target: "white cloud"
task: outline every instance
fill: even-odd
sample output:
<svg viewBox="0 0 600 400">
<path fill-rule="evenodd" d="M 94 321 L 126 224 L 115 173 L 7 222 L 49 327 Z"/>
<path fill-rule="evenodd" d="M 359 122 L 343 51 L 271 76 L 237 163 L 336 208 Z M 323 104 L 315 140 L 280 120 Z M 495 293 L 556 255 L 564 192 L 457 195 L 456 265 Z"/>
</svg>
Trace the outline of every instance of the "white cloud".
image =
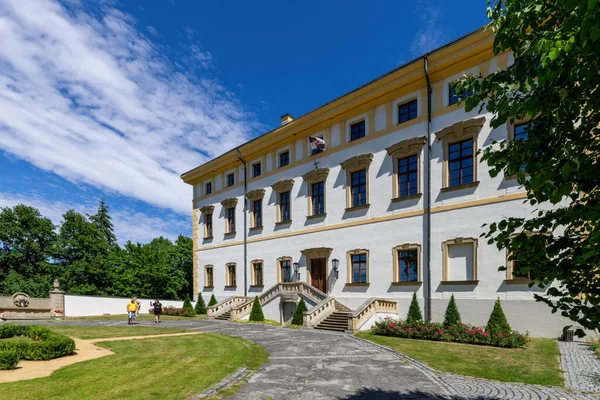
<svg viewBox="0 0 600 400">
<path fill-rule="evenodd" d="M 259 126 L 254 119 L 220 83 L 207 77 L 191 77 L 178 71 L 174 64 L 166 60 L 157 46 L 136 29 L 134 18 L 110 7 L 103 7 L 100 14 L 91 14 L 77 6 L 64 7 L 55 0 L 5 0 L 0 3 L 0 148 L 73 182 L 80 182 L 183 213 L 188 213 L 191 189 L 179 180 L 180 174 L 246 141 Z M 205 68 L 209 68 L 213 59 L 211 53 L 196 46 L 191 47 L 190 55 Z"/>
<path fill-rule="evenodd" d="M 420 27 L 415 33 L 411 46 L 411 51 L 413 56 L 419 56 L 437 48 L 444 44 L 444 38 L 440 27 L 440 10 L 441 4 L 433 0 L 415 0 L 416 11 L 419 15 Z"/>
<path fill-rule="evenodd" d="M 125 244 L 129 239 L 133 242 L 147 243 L 157 237 L 162 236 L 174 241 L 180 233 L 189 231 L 190 223 L 187 223 L 180 218 L 162 218 L 126 209 L 115 208 L 109 205 L 115 233 L 120 244 Z M 94 214 L 98 208 L 95 200 L 84 203 L 73 203 L 62 201 L 52 201 L 36 195 L 20 195 L 8 193 L 0 193 L 0 207 L 12 207 L 18 204 L 23 204 L 37 208 L 43 216 L 51 219 L 55 225 L 60 225 L 64 212 L 71 209 L 83 214 Z"/>
</svg>

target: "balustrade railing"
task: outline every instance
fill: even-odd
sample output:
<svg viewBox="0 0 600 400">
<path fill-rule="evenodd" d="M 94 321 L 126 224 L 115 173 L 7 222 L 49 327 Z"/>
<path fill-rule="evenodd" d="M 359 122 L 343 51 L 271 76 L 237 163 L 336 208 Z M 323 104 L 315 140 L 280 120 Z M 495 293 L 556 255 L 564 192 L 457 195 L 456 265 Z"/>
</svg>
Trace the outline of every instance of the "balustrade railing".
<svg viewBox="0 0 600 400">
<path fill-rule="evenodd" d="M 333 312 L 335 311 L 335 298 L 328 296 L 320 302 L 314 306 L 310 311 L 303 312 L 303 326 L 308 327 L 313 327 Z"/>
<path fill-rule="evenodd" d="M 354 331 L 359 330 L 365 322 L 375 314 L 379 312 L 383 313 L 396 314 L 398 313 L 397 302 L 392 300 L 377 298 L 372 298 L 367 301 L 351 314 L 348 321 L 348 329 Z"/>
<path fill-rule="evenodd" d="M 246 302 L 251 298 L 244 296 L 232 296 L 212 306 L 207 307 L 207 316 L 215 316 L 225 311 L 229 308 L 235 305 L 241 303 Z"/>
</svg>

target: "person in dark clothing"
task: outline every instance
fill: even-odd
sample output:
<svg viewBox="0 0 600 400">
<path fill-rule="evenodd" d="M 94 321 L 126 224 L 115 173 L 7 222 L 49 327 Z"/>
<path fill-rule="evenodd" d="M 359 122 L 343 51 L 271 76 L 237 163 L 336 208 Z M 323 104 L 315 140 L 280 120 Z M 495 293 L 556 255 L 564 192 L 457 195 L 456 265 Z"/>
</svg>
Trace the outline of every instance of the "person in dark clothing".
<svg viewBox="0 0 600 400">
<path fill-rule="evenodd" d="M 154 299 L 156 300 L 151 304 L 153 308 L 153 313 L 155 316 L 155 323 L 159 323 L 160 321 L 160 316 L 163 310 L 163 306 L 162 305 L 158 299 Z"/>
</svg>

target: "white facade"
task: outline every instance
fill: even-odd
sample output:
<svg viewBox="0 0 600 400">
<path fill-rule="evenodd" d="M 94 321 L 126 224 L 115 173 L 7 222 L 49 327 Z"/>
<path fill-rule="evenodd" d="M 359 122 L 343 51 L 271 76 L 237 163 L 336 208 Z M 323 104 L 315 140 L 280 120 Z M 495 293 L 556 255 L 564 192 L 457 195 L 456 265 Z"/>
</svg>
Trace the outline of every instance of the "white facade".
<svg viewBox="0 0 600 400">
<path fill-rule="evenodd" d="M 311 284 L 310 262 L 304 254 L 307 249 L 328 248 L 325 292 L 353 310 L 371 297 L 397 299 L 400 318 L 406 314 L 413 293 L 415 291 L 423 309 L 430 292 L 432 320 L 441 321 L 449 298 L 454 294 L 465 323 L 485 324 L 496 299 L 500 298 L 509 321 L 514 329 L 531 332 L 535 336 L 556 337 L 568 320 L 551 314 L 548 306 L 534 302 L 533 294 L 541 289 L 506 279 L 508 273 L 497 268 L 506 264 L 506 254 L 480 237 L 482 224 L 497 221 L 506 216 L 528 217 L 533 209 L 522 203 L 525 196 L 515 180 L 500 176 L 490 178 L 487 164 L 477 162 L 475 183 L 453 190 L 443 190 L 447 166 L 444 160 L 447 140 L 440 140 L 440 131 L 478 117 L 486 117 L 473 137 L 478 150 L 509 138 L 509 126 L 490 129 L 490 113 L 465 112 L 464 108 L 448 104 L 448 85 L 461 74 L 453 74 L 432 84 L 431 162 L 427 162 L 426 145 L 419 147 L 419 195 L 398 201 L 394 200 L 394 158 L 386 149 L 402 141 L 428 135 L 426 90 L 424 86 L 315 132 L 309 131 L 300 139 L 248 160 L 249 178 L 253 177 L 251 164 L 262 161 L 262 176 L 248 180 L 247 190 L 264 189 L 262 208 L 262 229 L 249 229 L 247 239 L 247 280 L 244 280 L 244 187 L 237 179 L 243 176 L 243 169 L 236 170 L 236 184 L 229 189 L 203 197 L 204 182 L 195 187 L 194 209 L 212 205 L 213 238 L 203 239 L 205 215 L 200 212 L 195 213 L 197 228 L 195 259 L 197 271 L 195 286 L 207 301 L 212 293 L 220 301 L 230 296 L 245 294 L 244 282 L 249 296 L 258 295 L 278 282 L 280 277 L 278 257 L 289 257 L 300 266 L 299 279 Z M 309 186 L 302 176 L 315 169 L 307 138 L 308 134 L 326 139 L 329 148 L 315 158 L 319 168 L 330 168 L 325 183 L 325 216 L 309 219 Z M 374 155 L 368 167 L 368 206 L 347 210 L 347 172 L 341 165 L 346 159 L 363 154 Z M 397 283 L 394 247 L 406 244 L 419 246 L 419 283 Z M 348 274 L 348 252 L 357 249 L 368 250 L 367 284 L 354 285 Z M 278 224 L 277 193 L 272 187 L 278 181 L 293 179 L 291 194 L 291 223 Z M 226 235 L 225 209 L 221 201 L 237 197 L 235 234 Z M 417 102 L 417 118 L 398 124 L 398 106 L 414 98 Z M 427 259 L 427 168 L 431 168 L 430 263 Z M 504 62 L 507 58 L 487 60 L 462 72 L 491 72 Z M 252 286 L 252 260 L 261 260 L 263 264 L 263 286 Z M 350 142 L 351 123 L 365 120 L 365 137 Z M 227 281 L 226 264 L 235 263 L 237 285 L 232 287 Z M 289 151 L 291 165 L 278 171 L 280 152 Z M 213 267 L 213 286 L 206 288 L 205 265 Z M 339 260 L 339 275 L 336 280 L 332 265 L 333 258 Z M 226 172 L 213 177 L 213 192 Z M 246 226 L 252 227 L 249 211 Z"/>
</svg>

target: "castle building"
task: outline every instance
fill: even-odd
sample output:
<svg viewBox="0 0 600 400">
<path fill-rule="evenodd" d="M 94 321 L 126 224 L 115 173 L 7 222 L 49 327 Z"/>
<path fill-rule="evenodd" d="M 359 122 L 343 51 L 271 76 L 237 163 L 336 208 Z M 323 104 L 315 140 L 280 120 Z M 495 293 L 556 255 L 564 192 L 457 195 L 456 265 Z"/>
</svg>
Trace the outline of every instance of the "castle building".
<svg viewBox="0 0 600 400">
<path fill-rule="evenodd" d="M 568 321 L 552 313 L 546 305 L 535 302 L 532 294 L 543 291 L 536 286 L 529 288 L 530 276 L 514 276 L 505 251 L 500 251 L 480 236 L 484 225 L 506 216 L 528 217 L 533 209 L 523 201 L 527 195 L 512 176 L 489 177 L 487 164 L 480 162 L 479 151 L 500 141 L 525 140 L 525 124 L 509 124 L 491 130 L 492 114 L 476 109 L 466 113 L 452 82 L 466 74 L 489 74 L 506 68 L 512 61 L 511 53 L 494 56 L 492 49 L 493 35 L 480 29 L 388 73 L 296 119 L 285 113 L 280 126 L 182 175 L 182 179 L 193 188 L 194 293 L 208 299 L 213 293 L 224 305 L 241 304 L 249 297 L 270 298 L 270 288 L 280 284 L 304 282 L 324 294 L 308 305 L 315 308 L 332 297 L 346 314 L 364 308 L 374 299 L 394 303 L 392 314 L 405 317 L 414 291 L 427 318 L 441 322 L 448 300 L 453 293 L 465 323 L 485 324 L 496 299 L 500 298 L 512 328 L 539 336 L 558 336 Z M 311 146 L 308 136 L 325 140 L 325 151 Z M 290 319 L 283 307 L 282 320 Z M 508 271 L 499 271 L 498 266 L 506 266 Z M 336 312 L 331 306 L 325 314 Z"/>
</svg>

